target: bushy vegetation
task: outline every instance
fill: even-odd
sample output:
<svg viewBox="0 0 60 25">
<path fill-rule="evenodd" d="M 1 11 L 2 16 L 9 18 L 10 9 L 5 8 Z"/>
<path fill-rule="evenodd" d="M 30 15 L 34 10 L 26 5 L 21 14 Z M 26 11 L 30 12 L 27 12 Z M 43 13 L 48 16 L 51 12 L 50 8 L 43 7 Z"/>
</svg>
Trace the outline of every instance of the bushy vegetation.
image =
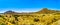
<svg viewBox="0 0 60 25">
<path fill-rule="evenodd" d="M 24 15 L 17 15 L 7 16 L 7 17 L 3 15 L 0 15 L 0 20 L 1 24 L 0 25 L 58 25 L 58 24 L 57 20 L 58 22 L 60 19 L 60 14 L 59 16 L 56 12 L 55 14 L 41 14 L 35 15 L 35 14 L 31 16 L 30 14 L 30 16 Z M 55 23 L 56 21 L 57 23 Z M 32 16 L 33 16 L 33 17 L 32 18 Z M 35 17 L 34 18 L 34 16 L 35 16 Z"/>
</svg>

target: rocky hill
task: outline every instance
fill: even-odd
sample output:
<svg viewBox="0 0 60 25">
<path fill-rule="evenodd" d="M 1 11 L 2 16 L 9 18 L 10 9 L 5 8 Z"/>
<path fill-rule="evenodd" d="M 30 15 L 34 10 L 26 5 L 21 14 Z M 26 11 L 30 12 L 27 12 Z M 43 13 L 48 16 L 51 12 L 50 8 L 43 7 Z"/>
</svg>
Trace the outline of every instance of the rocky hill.
<svg viewBox="0 0 60 25">
<path fill-rule="evenodd" d="M 50 10 L 47 8 L 43 8 L 43 9 L 35 13 L 44 14 L 49 14 L 53 13 L 60 12 L 60 11 L 54 10 Z"/>
</svg>

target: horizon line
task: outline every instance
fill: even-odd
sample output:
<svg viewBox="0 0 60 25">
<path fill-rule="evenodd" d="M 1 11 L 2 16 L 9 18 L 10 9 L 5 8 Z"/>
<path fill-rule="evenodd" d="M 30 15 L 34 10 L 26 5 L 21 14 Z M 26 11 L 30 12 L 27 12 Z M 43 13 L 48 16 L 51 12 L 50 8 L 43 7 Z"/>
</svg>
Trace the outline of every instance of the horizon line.
<svg viewBox="0 0 60 25">
<path fill-rule="evenodd" d="M 45 8 L 40 8 L 40 10 L 34 11 L 18 11 L 10 10 L 12 11 L 20 13 L 26 13 L 33 12 L 37 12 Z M 58 9 L 46 8 L 49 10 L 58 10 Z M 5 10 L 4 12 L 0 12 L 1 13 L 7 12 Z M 9 11 L 8 9 L 7 11 Z M 60 11 L 60 10 L 59 9 L 59 11 Z"/>
</svg>

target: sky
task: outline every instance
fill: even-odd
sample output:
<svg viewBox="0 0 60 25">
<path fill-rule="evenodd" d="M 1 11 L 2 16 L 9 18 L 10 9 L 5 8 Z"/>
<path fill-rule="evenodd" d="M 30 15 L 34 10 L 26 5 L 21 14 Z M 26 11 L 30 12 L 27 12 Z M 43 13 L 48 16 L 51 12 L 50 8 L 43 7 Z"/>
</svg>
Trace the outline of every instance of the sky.
<svg viewBox="0 0 60 25">
<path fill-rule="evenodd" d="M 56 10 L 60 10 L 60 0 L 0 0 L 0 13 L 2 13 L 10 10 L 18 12 L 33 12 L 41 10 L 43 8 L 53 9 Z"/>
</svg>

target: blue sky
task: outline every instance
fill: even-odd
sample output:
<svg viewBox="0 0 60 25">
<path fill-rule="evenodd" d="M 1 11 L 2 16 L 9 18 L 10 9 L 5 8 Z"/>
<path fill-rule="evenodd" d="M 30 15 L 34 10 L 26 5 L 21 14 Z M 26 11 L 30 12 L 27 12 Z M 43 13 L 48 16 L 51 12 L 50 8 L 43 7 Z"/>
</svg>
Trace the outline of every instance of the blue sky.
<svg viewBox="0 0 60 25">
<path fill-rule="evenodd" d="M 33 12 L 38 11 L 42 8 L 46 8 L 51 9 L 60 10 L 60 0 L 0 0 L 0 13 L 10 10 L 18 12 Z"/>
</svg>

